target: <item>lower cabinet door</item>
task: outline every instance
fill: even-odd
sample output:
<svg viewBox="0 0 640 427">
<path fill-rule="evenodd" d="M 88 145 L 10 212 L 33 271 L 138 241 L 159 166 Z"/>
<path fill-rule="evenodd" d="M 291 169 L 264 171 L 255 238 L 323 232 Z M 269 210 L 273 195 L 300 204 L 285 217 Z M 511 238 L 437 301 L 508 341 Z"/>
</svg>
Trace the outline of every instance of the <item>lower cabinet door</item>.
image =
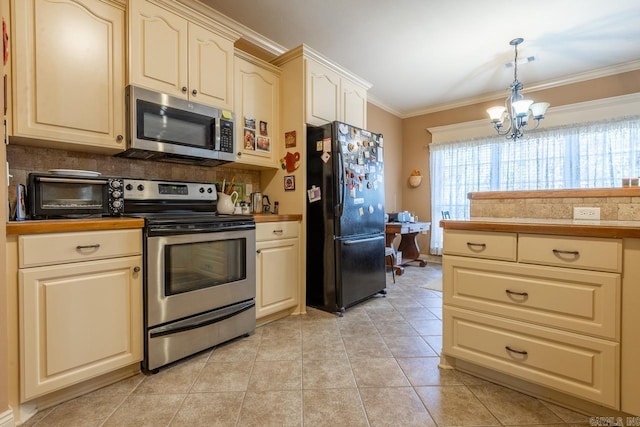
<svg viewBox="0 0 640 427">
<path fill-rule="evenodd" d="M 42 395 L 140 361 L 142 357 L 142 260 L 140 256 L 23 269 L 19 270 L 20 328 L 20 356 L 21 402 Z"/>
<path fill-rule="evenodd" d="M 256 317 L 260 318 L 295 306 L 298 302 L 298 287 L 299 239 L 295 238 L 269 241 L 256 243 L 257 253 L 256 272 Z"/>
<path fill-rule="evenodd" d="M 617 342 L 595 338 L 456 308 L 444 306 L 443 315 L 443 353 L 482 366 L 501 372 L 609 407 L 619 409 L 620 401 L 619 365 L 620 349 Z"/>
</svg>

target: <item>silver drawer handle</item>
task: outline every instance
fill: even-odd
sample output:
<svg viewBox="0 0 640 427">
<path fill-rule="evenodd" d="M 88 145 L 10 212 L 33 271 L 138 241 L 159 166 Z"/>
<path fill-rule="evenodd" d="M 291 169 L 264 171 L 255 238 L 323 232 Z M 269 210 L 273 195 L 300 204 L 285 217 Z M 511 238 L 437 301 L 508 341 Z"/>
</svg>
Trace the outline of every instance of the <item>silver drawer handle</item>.
<svg viewBox="0 0 640 427">
<path fill-rule="evenodd" d="M 512 291 L 508 289 L 506 289 L 505 292 L 509 295 L 515 295 L 519 296 L 528 297 L 528 293 L 526 292 L 518 292 Z"/>
<path fill-rule="evenodd" d="M 273 233 L 276 234 L 280 235 L 283 234 L 283 230 L 281 229 L 277 230 L 273 230 Z"/>
<path fill-rule="evenodd" d="M 486 244 L 482 243 L 480 243 L 466 242 L 467 246 L 471 247 L 475 247 L 486 248 Z"/>
<path fill-rule="evenodd" d="M 92 245 L 80 245 L 76 246 L 77 251 L 78 250 L 89 249 L 96 249 L 100 248 L 100 244 L 94 244 Z"/>
<path fill-rule="evenodd" d="M 579 251 L 570 251 L 554 249 L 551 251 L 556 255 L 571 255 L 576 257 L 579 256 Z"/>
<path fill-rule="evenodd" d="M 525 356 L 529 354 L 528 353 L 527 351 L 522 351 L 513 349 L 509 346 L 505 346 L 505 349 L 510 352 L 518 354 Z"/>
</svg>

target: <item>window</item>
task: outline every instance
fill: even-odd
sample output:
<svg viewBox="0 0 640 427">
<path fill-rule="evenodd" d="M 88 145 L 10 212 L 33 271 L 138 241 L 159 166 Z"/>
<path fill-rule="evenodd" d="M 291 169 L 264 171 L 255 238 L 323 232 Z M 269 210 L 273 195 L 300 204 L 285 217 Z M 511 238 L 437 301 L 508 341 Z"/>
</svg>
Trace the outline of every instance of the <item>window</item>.
<svg viewBox="0 0 640 427">
<path fill-rule="evenodd" d="M 640 117 L 627 118 L 537 130 L 516 141 L 509 140 L 496 136 L 463 141 L 430 144 L 430 169 L 432 188 L 431 212 L 449 211 L 452 218 L 469 218 L 470 203 L 466 195 L 470 192 L 581 188 L 603 188 L 620 186 L 622 177 L 640 177 Z M 442 228 L 432 227 L 430 250 L 432 254 L 442 254 Z"/>
</svg>

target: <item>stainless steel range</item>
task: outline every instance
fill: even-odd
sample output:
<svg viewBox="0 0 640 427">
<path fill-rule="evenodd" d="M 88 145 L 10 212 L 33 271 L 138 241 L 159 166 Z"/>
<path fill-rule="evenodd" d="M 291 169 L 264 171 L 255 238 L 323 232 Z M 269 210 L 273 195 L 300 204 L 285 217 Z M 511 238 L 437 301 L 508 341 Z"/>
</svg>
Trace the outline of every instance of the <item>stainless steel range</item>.
<svg viewBox="0 0 640 427">
<path fill-rule="evenodd" d="M 255 221 L 251 215 L 216 215 L 216 190 L 213 184 L 124 179 L 125 215 L 145 218 L 144 237 L 145 278 L 144 283 L 144 323 L 145 343 L 142 370 L 155 373 L 160 367 L 228 340 L 253 332 L 255 328 Z"/>
</svg>

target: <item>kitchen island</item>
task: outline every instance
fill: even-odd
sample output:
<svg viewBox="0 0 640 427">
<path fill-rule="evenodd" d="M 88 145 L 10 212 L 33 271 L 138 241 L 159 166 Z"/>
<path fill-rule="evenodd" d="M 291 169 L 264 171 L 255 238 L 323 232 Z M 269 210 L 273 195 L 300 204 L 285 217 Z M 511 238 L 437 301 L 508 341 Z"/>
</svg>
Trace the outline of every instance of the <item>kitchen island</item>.
<svg viewBox="0 0 640 427">
<path fill-rule="evenodd" d="M 454 367 L 492 380 L 521 391 L 594 415 L 640 414 L 640 366 L 636 363 L 640 345 L 638 303 L 640 299 L 640 221 L 586 221 L 543 219 L 474 218 L 470 220 L 442 220 L 439 225 L 444 229 L 443 266 L 443 334 L 442 367 Z"/>
</svg>

